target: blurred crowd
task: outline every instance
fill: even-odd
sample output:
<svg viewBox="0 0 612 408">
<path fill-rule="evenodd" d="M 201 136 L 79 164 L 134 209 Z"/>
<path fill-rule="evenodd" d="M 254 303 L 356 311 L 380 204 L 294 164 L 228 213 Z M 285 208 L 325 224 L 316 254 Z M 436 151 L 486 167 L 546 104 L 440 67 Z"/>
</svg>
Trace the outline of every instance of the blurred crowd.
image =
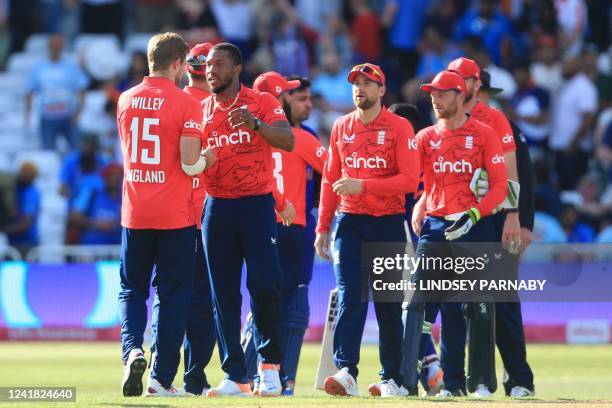
<svg viewBox="0 0 612 408">
<path fill-rule="evenodd" d="M 39 109 L 41 148 L 56 149 L 59 137 L 68 145 L 62 172 L 62 192 L 71 206 L 65 242 L 82 244 L 119 242 L 120 168 L 115 163 L 122 163 L 114 117 L 118 95 L 149 74 L 144 49 L 127 52 L 121 47 L 140 35 L 167 30 L 179 31 L 190 43 L 230 41 L 240 47 L 246 60 L 242 79 L 248 86 L 259 73 L 273 69 L 285 75 L 300 75 L 312 78 L 313 108 L 306 124 L 315 130 L 325 145 L 334 119 L 353 109 L 351 88 L 346 79 L 352 64 L 368 61 L 382 66 L 388 79 L 385 103 L 408 102 L 418 106 L 424 127 L 434 121 L 428 96 L 417 89 L 419 84 L 429 80 L 452 60 L 462 55 L 474 59 L 491 73 L 493 87 L 504 89 L 492 102 L 520 127 L 531 150 L 536 184 L 536 240 L 547 242 L 612 242 L 612 50 L 610 46 L 612 3 L 608 0 L 127 0 L 0 0 L 0 65 L 10 64 L 11 57 L 22 52 L 31 34 L 44 33 L 52 35 L 39 61 L 26 73 L 25 124 L 29 123 L 32 110 Z M 118 46 L 88 44 L 76 60 L 65 57 L 64 50 L 73 48 L 83 34 L 115 34 Z M 85 93 L 103 90 L 103 109 L 88 119 L 82 105 Z M 17 212 L 23 216 L 32 211 L 30 194 L 15 193 Z M 17 176 L 17 192 L 27 178 L 36 177 L 35 163 L 29 163 Z M 13 215 L 3 228 L 8 232 L 17 215 Z"/>
</svg>

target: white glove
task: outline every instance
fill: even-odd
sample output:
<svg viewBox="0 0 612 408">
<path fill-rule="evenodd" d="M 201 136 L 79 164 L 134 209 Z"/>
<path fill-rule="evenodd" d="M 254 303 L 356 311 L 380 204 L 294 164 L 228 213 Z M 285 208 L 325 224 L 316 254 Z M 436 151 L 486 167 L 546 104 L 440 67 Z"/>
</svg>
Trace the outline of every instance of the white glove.
<svg viewBox="0 0 612 408">
<path fill-rule="evenodd" d="M 464 212 L 463 215 L 450 226 L 445 230 L 445 238 L 449 241 L 454 240 L 468 233 L 473 226 L 479 221 L 480 217 L 479 211 L 475 208 L 471 208 L 470 210 Z"/>
</svg>

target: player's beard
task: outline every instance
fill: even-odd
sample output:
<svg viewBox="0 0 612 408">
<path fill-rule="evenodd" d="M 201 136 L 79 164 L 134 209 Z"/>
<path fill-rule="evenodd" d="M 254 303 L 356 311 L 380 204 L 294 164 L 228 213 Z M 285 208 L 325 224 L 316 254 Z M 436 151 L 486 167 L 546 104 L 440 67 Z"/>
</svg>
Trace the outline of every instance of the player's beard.
<svg viewBox="0 0 612 408">
<path fill-rule="evenodd" d="M 232 83 L 233 77 L 231 75 L 224 78 L 223 79 L 221 84 L 215 87 L 211 87 L 211 91 L 216 94 L 218 94 L 222 93 L 229 88 L 229 87 Z M 221 79 L 219 76 L 218 83 Z"/>
<path fill-rule="evenodd" d="M 361 100 L 362 101 L 355 100 L 355 103 L 358 108 L 362 110 L 367 110 L 371 108 L 378 102 L 378 98 L 370 99 L 366 97 Z"/>
<path fill-rule="evenodd" d="M 471 88 L 470 88 L 466 94 L 466 97 L 464 103 L 468 103 L 471 101 L 475 94 L 473 87 Z"/>
<path fill-rule="evenodd" d="M 458 109 L 458 105 L 456 101 L 452 103 L 447 104 L 449 105 L 448 106 L 440 111 L 438 111 L 434 109 L 434 111 L 436 118 L 441 119 L 447 119 L 451 118 L 457 113 Z"/>
</svg>

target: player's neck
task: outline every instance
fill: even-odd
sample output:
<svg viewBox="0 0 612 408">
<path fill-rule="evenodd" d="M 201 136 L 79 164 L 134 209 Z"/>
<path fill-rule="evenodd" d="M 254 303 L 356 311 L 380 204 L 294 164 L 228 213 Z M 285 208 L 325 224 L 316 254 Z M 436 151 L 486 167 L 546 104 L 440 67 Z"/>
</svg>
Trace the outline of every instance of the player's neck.
<svg viewBox="0 0 612 408">
<path fill-rule="evenodd" d="M 368 109 L 364 110 L 360 108 L 357 108 L 357 114 L 359 119 L 365 124 L 369 123 L 376 119 L 380 113 L 382 109 L 381 103 L 377 103 Z"/>
<path fill-rule="evenodd" d="M 457 129 L 463 126 L 467 121 L 469 117 L 464 109 L 459 109 L 453 117 L 444 119 L 440 119 L 440 120 L 445 128 L 452 131 Z"/>
<path fill-rule="evenodd" d="M 206 80 L 196 80 L 190 77 L 189 82 L 189 86 L 191 87 L 200 89 L 207 92 L 211 92 L 208 84 Z"/>
<path fill-rule="evenodd" d="M 169 80 L 174 83 L 174 79 L 172 74 L 168 71 L 151 71 L 149 75 L 149 77 L 160 78 L 164 78 Z"/>
<path fill-rule="evenodd" d="M 215 100 L 220 103 L 224 103 L 232 100 L 236 97 L 240 90 L 240 81 L 237 80 L 229 85 L 224 91 L 217 94 L 215 94 Z"/>
</svg>

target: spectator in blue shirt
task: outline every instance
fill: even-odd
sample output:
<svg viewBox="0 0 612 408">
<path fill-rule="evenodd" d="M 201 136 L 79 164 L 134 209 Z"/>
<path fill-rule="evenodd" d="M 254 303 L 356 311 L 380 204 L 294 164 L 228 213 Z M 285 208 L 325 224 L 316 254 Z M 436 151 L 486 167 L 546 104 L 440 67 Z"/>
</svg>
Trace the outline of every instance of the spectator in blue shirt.
<svg viewBox="0 0 612 408">
<path fill-rule="evenodd" d="M 117 164 L 109 164 L 102 171 L 102 176 L 104 183 L 103 187 L 89 187 L 82 190 L 76 198 L 70 216 L 72 223 L 81 227 L 80 244 L 87 245 L 102 245 L 121 244 L 121 182 L 123 171 L 122 167 Z"/>
<path fill-rule="evenodd" d="M 561 224 L 567 236 L 567 241 L 577 243 L 586 243 L 593 242 L 596 236 L 595 231 L 592 227 L 582 222 L 578 218 L 578 213 L 573 205 L 565 204 L 560 219 Z"/>
<path fill-rule="evenodd" d="M 98 136 L 91 134 L 84 134 L 80 141 L 80 149 L 69 154 L 63 161 L 60 177 L 61 181 L 60 193 L 69 199 L 69 209 L 75 198 L 83 189 L 102 186 L 101 171 L 107 164 L 107 161 L 99 150 L 99 143 Z"/>
<path fill-rule="evenodd" d="M 515 63 L 512 72 L 517 83 L 518 88 L 511 100 L 511 117 L 517 124 L 522 131 L 529 146 L 533 158 L 540 159 L 544 156 L 550 130 L 550 122 L 549 109 L 550 105 L 548 92 L 534 83 L 531 77 L 529 61 L 523 60 Z"/>
<path fill-rule="evenodd" d="M 49 57 L 34 65 L 28 76 L 26 84 L 25 109 L 25 119 L 26 127 L 29 122 L 33 95 L 38 95 L 38 99 L 41 118 L 40 127 L 43 149 L 55 150 L 58 135 L 63 134 L 71 148 L 76 148 L 78 135 L 76 125 L 79 113 L 83 104 L 84 92 L 89 83 L 89 79 L 77 65 L 62 57 L 63 39 L 61 35 L 55 34 L 49 38 Z"/>
<path fill-rule="evenodd" d="M 30 249 L 39 244 L 38 229 L 38 216 L 40 209 L 40 194 L 34 183 L 38 173 L 38 170 L 35 164 L 31 162 L 24 162 L 20 167 L 16 180 L 15 187 L 15 200 L 16 207 L 8 224 L 3 227 L 3 231 L 7 236 L 10 245 L 18 249 L 23 258 Z"/>
<path fill-rule="evenodd" d="M 418 60 L 418 43 L 422 33 L 426 13 L 431 4 L 429 0 L 388 0 L 381 20 L 384 27 L 388 27 L 389 37 L 390 55 L 392 60 L 390 64 L 393 68 L 388 78 L 392 80 L 396 78 L 400 81 L 398 86 L 415 76 Z"/>
<path fill-rule="evenodd" d="M 491 57 L 496 65 L 500 65 L 502 58 L 501 51 L 503 41 L 511 38 L 513 34 L 513 29 L 510 21 L 498 8 L 499 0 L 480 0 L 477 7 L 468 10 L 458 23 L 455 30 L 455 40 L 462 41 L 470 37 L 479 37 Z"/>
</svg>

